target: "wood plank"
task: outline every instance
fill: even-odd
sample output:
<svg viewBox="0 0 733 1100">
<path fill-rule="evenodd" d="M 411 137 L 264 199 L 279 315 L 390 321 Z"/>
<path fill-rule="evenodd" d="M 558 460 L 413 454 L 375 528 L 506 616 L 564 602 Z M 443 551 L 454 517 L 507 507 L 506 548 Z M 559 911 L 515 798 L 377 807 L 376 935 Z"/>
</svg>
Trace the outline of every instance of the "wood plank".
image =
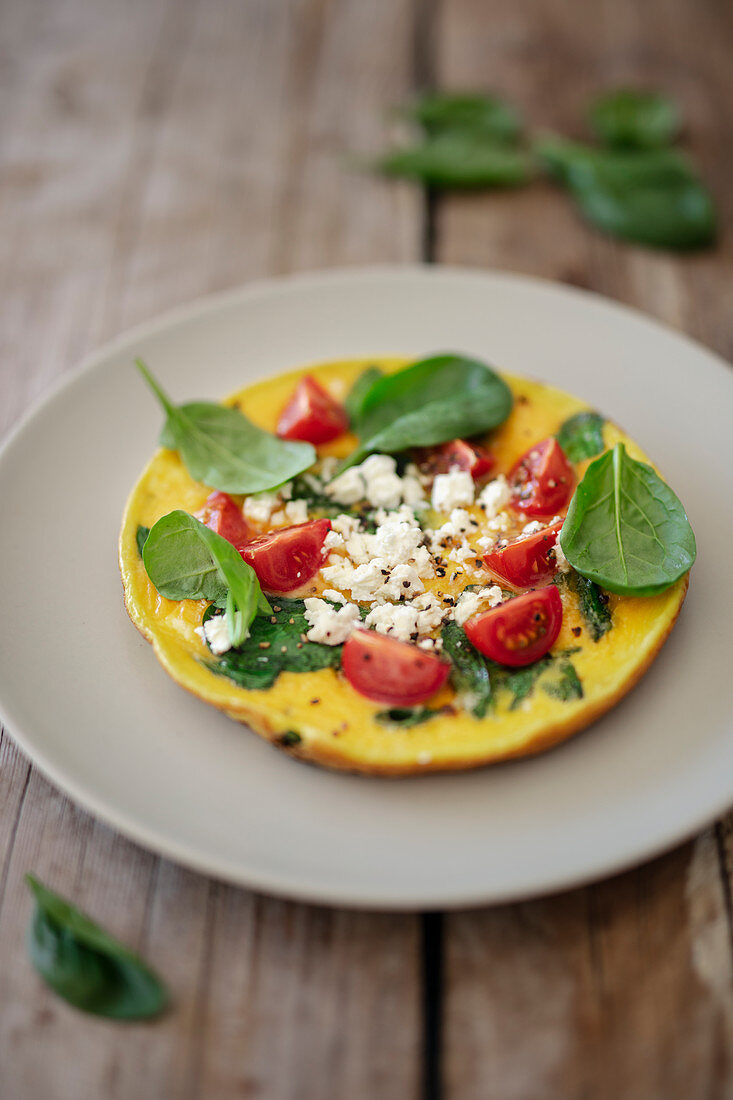
<svg viewBox="0 0 733 1100">
<path fill-rule="evenodd" d="M 367 153 L 382 146 L 388 109 L 410 91 L 414 14 L 410 1 L 246 0 L 58 0 L 10 0 L 0 16 L 4 56 L 14 60 L 2 74 L 0 165 L 0 258 L 5 306 L 0 324 L 4 371 L 0 384 L 0 430 L 7 428 L 38 393 L 102 339 L 175 303 L 249 278 L 311 266 L 416 258 L 421 240 L 421 198 L 411 189 L 345 171 L 344 147 Z M 142 1100 L 163 1097 L 415 1097 L 420 1079 L 419 919 L 329 911 L 265 899 L 209 881 L 146 853 L 77 810 L 27 765 L 4 733 L 0 745 L 0 1086 L 0 1095 L 15 1098 L 101 1096 Z M 174 1008 L 157 1023 L 124 1027 L 76 1014 L 44 990 L 25 957 L 23 938 L 31 907 L 22 874 L 31 868 L 151 959 L 170 983 Z"/>
<path fill-rule="evenodd" d="M 447 1097 L 548 1100 L 725 1097 L 733 1096 L 730 895 L 731 820 L 649 866 L 587 889 L 528 904 L 446 916 L 444 1081 Z M 669 90 L 681 103 L 688 121 L 687 143 L 701 164 L 728 226 L 732 211 L 726 156 L 733 133 L 728 52 L 733 9 L 710 0 L 693 6 L 661 0 L 546 4 L 539 0 L 518 5 L 505 0 L 444 0 L 440 8 L 435 75 L 440 86 L 497 89 L 522 108 L 533 128 L 554 129 L 580 138 L 584 105 L 596 90 L 629 82 Z M 437 211 L 437 255 L 440 260 L 517 270 L 588 287 L 637 306 L 730 356 L 733 346 L 726 304 L 733 288 L 733 247 L 726 237 L 718 249 L 689 258 L 653 252 L 607 239 L 581 223 L 561 193 L 540 182 L 522 193 L 444 198 Z"/>
</svg>

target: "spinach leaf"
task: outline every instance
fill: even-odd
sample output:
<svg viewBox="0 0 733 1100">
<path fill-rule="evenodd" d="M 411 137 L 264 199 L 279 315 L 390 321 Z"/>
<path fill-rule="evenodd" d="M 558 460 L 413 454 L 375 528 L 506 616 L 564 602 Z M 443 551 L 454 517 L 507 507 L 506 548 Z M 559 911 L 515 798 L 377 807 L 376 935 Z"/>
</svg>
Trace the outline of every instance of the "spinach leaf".
<svg viewBox="0 0 733 1100">
<path fill-rule="evenodd" d="M 421 125 L 429 136 L 458 131 L 467 132 L 494 142 L 513 142 L 519 137 L 522 126 L 520 117 L 514 109 L 498 97 L 487 95 L 460 93 L 430 92 L 424 94 L 407 109 L 408 116 Z"/>
<path fill-rule="evenodd" d="M 415 363 L 401 371 L 385 376 L 374 383 L 365 395 L 360 413 L 354 425 L 360 440 L 359 446 L 342 465 L 342 469 L 360 463 L 371 452 L 394 453 L 416 446 L 430 446 L 458 437 L 468 437 L 485 432 L 503 422 L 511 411 L 513 398 L 509 387 L 491 368 L 477 361 L 455 354 L 445 354 Z"/>
<path fill-rule="evenodd" d="M 558 442 L 569 460 L 576 463 L 601 453 L 604 449 L 603 431 L 604 419 L 598 413 L 588 411 L 579 413 L 566 420 L 561 426 L 556 436 Z"/>
<path fill-rule="evenodd" d="M 524 151 L 502 144 L 488 142 L 480 133 L 458 130 L 449 130 L 427 138 L 420 144 L 390 151 L 377 162 L 376 169 L 389 176 L 410 178 L 435 189 L 472 189 L 517 187 L 528 182 L 532 173 L 530 158 Z"/>
<path fill-rule="evenodd" d="M 184 511 L 176 510 L 162 517 L 151 529 L 143 549 L 143 561 L 149 578 L 159 593 L 170 600 L 207 599 L 226 609 L 230 635 L 235 645 L 244 641 L 258 609 L 269 612 L 269 604 L 263 595 L 256 574 L 229 542 Z"/>
<path fill-rule="evenodd" d="M 422 706 L 415 707 L 395 707 L 376 713 L 375 718 L 380 724 L 388 726 L 396 726 L 402 728 L 409 728 L 423 723 L 444 712 L 446 708 L 433 708 Z"/>
<path fill-rule="evenodd" d="M 543 683 L 543 690 L 552 697 L 564 701 L 583 698 L 584 694 L 582 684 L 574 667 L 570 661 L 565 661 L 559 664 L 555 676 Z"/>
<path fill-rule="evenodd" d="M 340 668 L 342 646 L 329 646 L 318 643 L 303 641 L 303 637 L 310 628 L 304 614 L 306 604 L 301 600 L 278 597 L 273 599 L 271 614 L 259 615 L 252 624 L 249 636 L 243 643 L 210 661 L 204 662 L 210 670 L 231 680 L 239 686 L 249 690 L 264 690 L 272 686 L 282 671 L 309 672 L 329 667 Z M 211 606 L 204 614 L 203 622 L 216 612 Z"/>
<path fill-rule="evenodd" d="M 622 442 L 613 449 L 594 460 L 576 489 L 559 536 L 560 545 L 569 563 L 580 573 L 609 591 L 624 595 L 648 596 L 663 591 L 690 570 L 696 555 L 695 538 L 681 502 L 650 466 L 629 457 Z"/>
<path fill-rule="evenodd" d="M 383 371 L 375 365 L 366 368 L 356 379 L 345 399 L 344 406 L 349 417 L 350 422 L 354 423 L 359 418 L 364 400 L 372 385 L 383 376 Z"/>
<path fill-rule="evenodd" d="M 675 249 L 690 249 L 710 244 L 716 237 L 716 216 L 711 197 L 686 160 L 673 150 L 626 151 L 597 149 L 556 138 L 543 141 L 537 147 L 537 153 L 550 172 L 568 188 L 586 218 L 610 234 L 651 246 Z"/>
<path fill-rule="evenodd" d="M 656 93 L 633 90 L 617 90 L 602 95 L 592 103 L 589 114 L 592 129 L 601 142 L 613 148 L 651 149 L 667 146 L 677 137 L 680 127 L 680 119 L 676 105 L 667 97 Z"/>
<path fill-rule="evenodd" d="M 462 628 L 452 620 L 443 626 L 441 633 L 444 652 L 451 660 L 452 666 L 450 677 L 452 685 L 457 692 L 469 696 L 472 701 L 471 712 L 476 718 L 484 718 L 490 705 L 492 690 L 488 666 L 485 659 L 467 638 Z"/>
<path fill-rule="evenodd" d="M 512 697 L 509 709 L 514 710 L 518 708 L 522 702 L 532 694 L 540 676 L 552 666 L 554 656 L 548 655 L 531 664 L 523 667 L 514 668 L 498 665 L 491 661 L 487 662 L 494 684 L 495 692 L 507 691 Z"/>
<path fill-rule="evenodd" d="M 144 546 L 150 531 L 150 528 L 139 524 L 136 531 L 136 543 L 139 556 L 142 558 Z"/>
<path fill-rule="evenodd" d="M 34 896 L 36 905 L 28 935 L 28 950 L 34 967 L 54 992 L 76 1008 L 92 1014 L 123 1020 L 142 1019 L 158 1015 L 166 1005 L 167 996 L 161 981 L 139 958 L 68 902 L 51 891 L 29 873 L 26 880 Z"/>
<path fill-rule="evenodd" d="M 612 618 L 607 603 L 607 597 L 598 585 L 584 577 L 574 570 L 556 576 L 557 583 L 566 585 L 570 590 L 576 593 L 579 603 L 579 610 L 593 641 L 597 641 L 613 627 Z"/>
<path fill-rule="evenodd" d="M 211 403 L 197 402 L 175 407 L 143 362 L 139 358 L 135 364 L 168 415 L 160 437 L 161 445 L 178 450 L 187 469 L 193 478 L 216 489 L 231 493 L 249 494 L 277 487 L 313 464 L 317 454 L 311 444 L 282 440 L 254 425 L 237 409 Z"/>
</svg>

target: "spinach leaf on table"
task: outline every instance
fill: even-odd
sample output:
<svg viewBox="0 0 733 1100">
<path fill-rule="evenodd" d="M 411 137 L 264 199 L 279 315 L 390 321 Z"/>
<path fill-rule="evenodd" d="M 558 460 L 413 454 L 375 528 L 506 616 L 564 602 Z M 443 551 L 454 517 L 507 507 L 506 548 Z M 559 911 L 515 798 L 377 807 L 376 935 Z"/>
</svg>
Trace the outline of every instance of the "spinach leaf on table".
<svg viewBox="0 0 733 1100">
<path fill-rule="evenodd" d="M 623 595 L 649 596 L 663 591 L 684 575 L 694 563 L 696 552 L 695 536 L 679 499 L 649 465 L 629 457 L 622 442 L 593 461 L 576 489 L 559 536 L 559 543 L 569 563 L 581 574 L 609 591 Z"/>
<path fill-rule="evenodd" d="M 528 182 L 532 175 L 532 162 L 524 151 L 505 144 L 490 143 L 479 133 L 458 130 L 442 132 L 414 146 L 397 149 L 387 153 L 377 163 L 377 168 L 385 175 L 409 178 L 436 189 L 464 189 L 507 188 L 520 186 Z"/>
<path fill-rule="evenodd" d="M 686 160 L 674 150 L 665 149 L 638 151 L 598 149 L 557 138 L 550 138 L 539 143 L 536 152 L 551 174 L 567 187 L 586 218 L 610 234 L 651 246 L 675 249 L 691 249 L 710 244 L 716 237 L 716 216 L 711 197 Z"/>
<path fill-rule="evenodd" d="M 510 388 L 491 368 L 480 362 L 455 354 L 443 354 L 413 364 L 405 369 L 378 379 L 367 392 L 353 427 L 359 438 L 359 446 L 343 464 L 342 469 L 360 463 L 371 452 L 394 453 L 420 446 L 431 446 L 458 437 L 468 437 L 485 432 L 503 422 L 511 411 L 513 400 Z"/>
<path fill-rule="evenodd" d="M 206 599 L 226 609 L 230 635 L 235 645 L 243 643 L 258 609 L 269 612 L 269 604 L 263 595 L 255 572 L 228 541 L 182 510 L 175 510 L 159 519 L 151 529 L 143 548 L 143 562 L 149 578 L 159 593 L 170 600 Z"/>
<path fill-rule="evenodd" d="M 591 105 L 589 113 L 591 128 L 602 143 L 613 148 L 653 149 L 670 145 L 678 135 L 680 127 L 679 113 L 674 101 L 657 93 L 626 89 L 606 93 L 595 100 Z"/>
<path fill-rule="evenodd" d="M 34 967 L 54 992 L 76 1008 L 89 1013 L 122 1020 L 144 1019 L 159 1014 L 166 1005 L 167 996 L 161 981 L 139 958 L 71 904 L 47 888 L 30 873 L 25 877 L 35 899 L 35 908 L 28 934 L 28 950 Z"/>
<path fill-rule="evenodd" d="M 272 686 L 282 671 L 309 672 L 329 667 L 340 668 L 342 646 L 329 646 L 318 643 L 302 641 L 310 627 L 304 615 L 305 605 L 303 600 L 274 597 L 271 613 L 257 616 L 252 623 L 249 636 L 240 645 L 205 663 L 211 671 L 228 678 L 239 686 L 249 690 L 264 690 Z M 204 622 L 215 613 L 215 608 L 209 607 L 204 615 Z"/>
<path fill-rule="evenodd" d="M 250 494 L 275 488 L 312 465 L 316 456 L 314 448 L 307 443 L 282 440 L 252 424 L 239 410 L 212 403 L 196 402 L 175 407 L 142 361 L 137 359 L 136 366 L 164 409 L 167 417 L 160 438 L 160 445 L 178 450 L 190 476 L 206 485 L 225 492 Z"/>
<path fill-rule="evenodd" d="M 493 142 L 514 142 L 519 138 L 522 127 L 521 118 L 514 108 L 496 96 L 469 93 L 429 92 L 424 94 L 406 109 L 406 114 L 421 126 L 429 136 L 458 131 L 484 137 Z"/>
<path fill-rule="evenodd" d="M 458 693 L 469 696 L 472 701 L 471 712 L 476 718 L 484 718 L 491 702 L 492 688 L 487 661 L 471 643 L 462 628 L 455 621 L 450 621 L 443 626 L 441 633 L 444 652 L 452 664 L 450 676 L 451 684 Z"/>
<path fill-rule="evenodd" d="M 576 463 L 599 454 L 604 450 L 603 431 L 604 419 L 597 413 L 590 411 L 585 411 L 568 418 L 561 426 L 556 435 L 557 440 L 569 460 Z"/>
</svg>

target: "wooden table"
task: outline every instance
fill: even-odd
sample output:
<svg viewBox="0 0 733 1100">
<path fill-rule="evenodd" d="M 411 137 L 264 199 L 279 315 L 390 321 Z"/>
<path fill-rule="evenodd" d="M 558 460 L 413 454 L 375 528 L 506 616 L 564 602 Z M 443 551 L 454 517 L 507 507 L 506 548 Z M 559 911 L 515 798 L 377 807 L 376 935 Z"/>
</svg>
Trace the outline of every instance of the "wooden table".
<svg viewBox="0 0 733 1100">
<path fill-rule="evenodd" d="M 260 276 L 322 266 L 422 260 L 518 270 L 586 286 L 631 303 L 733 357 L 733 249 L 730 231 L 719 249 L 693 258 L 656 254 L 602 238 L 582 225 L 561 195 L 541 184 L 521 193 L 427 199 L 418 189 L 355 173 L 344 153 L 378 151 L 390 135 L 389 109 L 423 86 L 499 88 L 538 126 L 581 133 L 583 106 L 595 88 L 629 82 L 669 89 L 685 107 L 691 145 L 731 229 L 733 5 L 724 0 L 200 0 L 6 0 L 2 7 L 0 250 L 2 257 L 0 429 L 8 429 L 34 399 L 98 343 L 176 303 Z M 445 914 L 372 915 L 269 900 L 195 875 L 132 845 L 75 807 L 28 765 L 4 730 L 0 735 L 0 1095 L 4 1100 L 234 1097 L 403 1100 L 416 1096 L 490 1100 L 692 1100 L 733 1096 L 733 999 L 731 981 L 730 818 L 663 858 L 610 881 L 528 904 Z M 30 867 L 155 961 L 173 988 L 175 1009 L 155 1024 L 121 1026 L 78 1015 L 48 994 L 31 969 L 22 944 L 31 906 L 22 876 Z"/>
</svg>

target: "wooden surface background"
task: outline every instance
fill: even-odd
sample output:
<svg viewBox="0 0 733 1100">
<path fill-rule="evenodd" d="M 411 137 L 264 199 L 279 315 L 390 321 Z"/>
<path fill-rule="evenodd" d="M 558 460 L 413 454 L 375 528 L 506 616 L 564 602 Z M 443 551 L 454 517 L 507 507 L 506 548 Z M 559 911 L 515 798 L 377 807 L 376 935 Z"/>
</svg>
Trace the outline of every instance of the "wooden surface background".
<svg viewBox="0 0 733 1100">
<path fill-rule="evenodd" d="M 4 0 L 0 9 L 0 431 L 9 428 L 37 396 L 98 343 L 178 302 L 263 275 L 334 265 L 423 260 L 512 269 L 586 286 L 639 307 L 733 358 L 730 152 L 733 145 L 733 4 L 725 0 L 134 0 Z M 371 915 L 273 901 L 192 874 L 129 843 L 72 805 L 32 769 L 4 730 L 0 735 L 0 1095 L 4 1100 L 214 1098 L 545 1100 L 686 1100 L 733 1097 L 733 999 L 731 981 L 731 820 L 720 821 L 693 842 L 633 872 L 562 896 L 493 909 L 445 914 Z M 352 173 L 343 154 L 380 150 L 390 133 L 389 109 L 423 86 L 499 89 L 536 125 L 580 133 L 582 107 L 593 90 L 627 81 L 670 90 L 685 107 L 689 141 L 717 198 L 728 232 L 718 250 L 682 259 L 611 242 L 580 224 L 564 198 L 545 185 L 506 195 L 427 198 L 417 189 Z M 28 965 L 23 942 L 31 904 L 21 878 L 30 867 L 151 958 L 170 982 L 176 1007 L 156 1024 L 122 1026 L 80 1016 L 49 995 Z"/>
</svg>

